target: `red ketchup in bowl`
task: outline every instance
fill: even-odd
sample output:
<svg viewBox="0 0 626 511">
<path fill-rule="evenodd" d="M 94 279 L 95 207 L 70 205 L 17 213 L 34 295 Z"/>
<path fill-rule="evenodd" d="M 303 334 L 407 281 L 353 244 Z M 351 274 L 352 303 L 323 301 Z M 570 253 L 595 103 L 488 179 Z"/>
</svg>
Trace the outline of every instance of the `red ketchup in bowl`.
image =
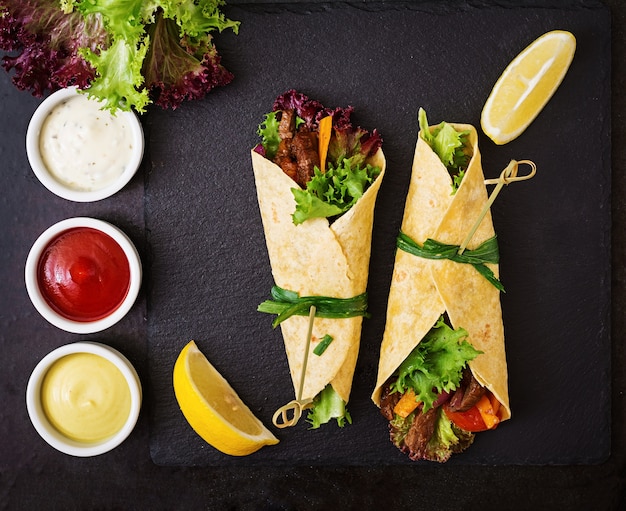
<svg viewBox="0 0 626 511">
<path fill-rule="evenodd" d="M 44 249 L 38 262 L 37 279 L 42 296 L 51 308 L 64 317 L 73 321 L 88 322 L 99 320 L 113 313 L 122 303 L 128 294 L 131 279 L 129 262 L 123 249 L 111 236 L 94 228 L 86 227 L 75 227 L 59 233 Z"/>
</svg>

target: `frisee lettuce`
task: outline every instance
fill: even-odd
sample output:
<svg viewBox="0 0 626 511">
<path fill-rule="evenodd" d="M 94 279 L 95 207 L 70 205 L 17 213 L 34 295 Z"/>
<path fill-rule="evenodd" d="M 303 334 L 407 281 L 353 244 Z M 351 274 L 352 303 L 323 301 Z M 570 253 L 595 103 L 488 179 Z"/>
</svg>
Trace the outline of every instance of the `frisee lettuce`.
<svg viewBox="0 0 626 511">
<path fill-rule="evenodd" d="M 143 43 L 136 45 L 130 45 L 124 40 L 117 39 L 109 48 L 96 53 L 87 48 L 81 48 L 78 53 L 98 71 L 98 78 L 94 79 L 87 90 L 89 95 L 104 101 L 107 109 L 114 111 L 118 108 L 128 110 L 132 107 L 138 112 L 144 112 L 150 101 L 148 91 L 143 86 L 144 80 L 141 69 L 148 47 Z"/>
<path fill-rule="evenodd" d="M 295 225 L 300 224 L 311 218 L 319 217 L 330 218 L 338 216 L 346 212 L 354 205 L 380 173 L 381 168 L 366 164 L 365 166 L 353 165 L 353 159 L 345 158 L 338 167 L 330 165 L 326 172 L 322 173 L 319 168 L 315 167 L 313 178 L 307 183 L 306 190 L 298 188 L 291 188 L 296 202 L 296 209 L 292 216 Z"/>
<path fill-rule="evenodd" d="M 465 431 L 459 428 L 445 415 L 444 411 L 440 408 L 438 411 L 438 416 L 434 432 L 427 446 L 426 451 L 425 458 L 431 461 L 436 461 L 442 463 L 446 461 L 451 457 L 452 453 L 461 452 L 471 445 L 475 437 L 473 433 Z"/>
<path fill-rule="evenodd" d="M 466 130 L 459 132 L 449 123 L 443 122 L 436 126 L 431 130 L 429 126 L 425 110 L 420 107 L 418 115 L 420 134 L 424 141 L 428 143 L 431 148 L 438 156 L 447 169 L 451 176 L 453 193 L 455 193 L 461 183 L 469 161 L 470 156 L 467 149 L 467 136 L 470 132 Z"/>
<path fill-rule="evenodd" d="M 473 433 L 462 430 L 452 423 L 447 417 L 442 408 L 438 408 L 434 431 L 424 451 L 420 455 L 419 459 L 442 463 L 447 461 L 453 453 L 462 452 L 472 444 L 475 437 Z M 415 414 L 422 413 L 418 410 L 408 415 L 405 419 L 398 415 L 390 422 L 391 428 L 390 434 L 392 443 L 401 450 L 405 450 L 404 440 L 414 420 Z M 409 456 L 415 454 L 408 452 Z"/>
<path fill-rule="evenodd" d="M 335 418 L 339 427 L 344 427 L 346 423 L 351 424 L 352 420 L 345 403 L 341 397 L 336 392 L 330 383 L 314 398 L 313 403 L 308 415 L 307 420 L 311 425 L 311 429 L 316 429 Z"/>
<path fill-rule="evenodd" d="M 262 140 L 261 144 L 264 149 L 266 158 L 272 160 L 275 156 L 280 142 L 278 113 L 274 111 L 266 114 L 263 122 L 260 123 L 257 129 L 257 133 L 261 138 Z"/>
<path fill-rule="evenodd" d="M 228 29 L 238 32 L 239 22 L 226 19 L 219 9 L 224 4 L 222 0 L 0 0 L 0 50 L 16 52 L 3 57 L 2 62 L 7 71 L 14 70 L 13 82 L 20 90 L 31 90 L 35 96 L 73 85 L 104 102 L 105 108 L 114 111 L 119 109 L 143 112 L 149 103 L 154 102 L 164 108 L 175 108 L 188 99 L 200 99 L 214 87 L 228 84 L 234 77 L 221 64 L 221 59 L 214 45 L 212 32 Z"/>
<path fill-rule="evenodd" d="M 410 388 L 415 392 L 417 400 L 423 403 L 422 413 L 428 411 L 441 392 L 449 392 L 457 389 L 462 378 L 462 373 L 468 362 L 472 360 L 482 352 L 474 348 L 466 339 L 468 334 L 466 330 L 461 328 L 454 330 L 441 317 L 433 327 L 407 357 L 399 367 L 397 380 L 392 384 L 392 390 L 403 393 Z"/>
<path fill-rule="evenodd" d="M 273 111 L 266 114 L 264 121 L 260 123 L 257 129 L 257 133 L 262 139 L 261 146 L 265 152 L 264 156 L 268 159 L 272 160 L 275 156 L 280 142 L 279 129 L 279 119 L 278 115 L 281 111 Z M 298 116 L 296 116 L 296 128 L 305 123 L 305 120 Z"/>
</svg>

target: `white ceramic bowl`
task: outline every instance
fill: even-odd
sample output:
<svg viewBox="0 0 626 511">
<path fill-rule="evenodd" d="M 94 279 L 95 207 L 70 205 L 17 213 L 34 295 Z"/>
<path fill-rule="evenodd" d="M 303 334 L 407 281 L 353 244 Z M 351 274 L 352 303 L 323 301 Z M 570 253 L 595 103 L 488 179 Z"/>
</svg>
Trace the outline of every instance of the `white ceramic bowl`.
<svg viewBox="0 0 626 511">
<path fill-rule="evenodd" d="M 140 381 L 136 371 L 128 359 L 116 350 L 101 343 L 86 341 L 73 343 L 59 347 L 44 357 L 36 366 L 29 379 L 26 392 L 26 403 L 29 416 L 34 427 L 39 434 L 49 445 L 66 454 L 83 457 L 99 455 L 109 451 L 121 444 L 130 434 L 134 428 L 138 419 L 142 401 L 142 390 Z M 129 388 L 131 400 L 130 411 L 126 421 L 121 429 L 111 437 L 96 443 L 88 443 L 80 442 L 67 438 L 50 424 L 43 409 L 41 399 L 41 386 L 47 372 L 54 363 L 65 356 L 76 353 L 88 353 L 98 355 L 111 362 L 120 370 Z"/>
<path fill-rule="evenodd" d="M 39 180 L 49 191 L 65 199 L 77 202 L 88 202 L 97 201 L 108 197 L 116 193 L 124 187 L 132 178 L 141 164 L 144 150 L 144 136 L 141 124 L 134 112 L 118 110 L 115 115 L 124 119 L 129 125 L 133 149 L 131 157 L 123 173 L 113 182 L 102 188 L 91 191 L 74 188 L 65 184 L 54 176 L 47 167 L 40 151 L 40 137 L 42 128 L 51 111 L 61 103 L 78 95 L 76 87 L 70 87 L 57 91 L 49 96 L 41 103 L 32 116 L 27 130 L 26 141 L 27 156 L 32 169 Z"/>
<path fill-rule="evenodd" d="M 87 217 L 75 217 L 58 222 L 50 227 L 40 235 L 33 245 L 28 255 L 25 266 L 25 283 L 28 294 L 36 310 L 49 322 L 60 329 L 73 333 L 85 334 L 98 332 L 110 327 L 122 319 L 132 307 L 138 295 L 141 286 L 142 274 L 142 268 L 139 255 L 133 243 L 119 228 L 105 221 Z M 95 229 L 107 234 L 117 242 L 124 252 L 128 261 L 130 270 L 130 283 L 128 291 L 122 303 L 112 312 L 104 318 L 92 321 L 77 321 L 67 318 L 56 311 L 48 304 L 39 286 L 37 273 L 40 260 L 45 250 L 53 239 L 63 232 L 76 227 L 87 227 Z"/>
</svg>

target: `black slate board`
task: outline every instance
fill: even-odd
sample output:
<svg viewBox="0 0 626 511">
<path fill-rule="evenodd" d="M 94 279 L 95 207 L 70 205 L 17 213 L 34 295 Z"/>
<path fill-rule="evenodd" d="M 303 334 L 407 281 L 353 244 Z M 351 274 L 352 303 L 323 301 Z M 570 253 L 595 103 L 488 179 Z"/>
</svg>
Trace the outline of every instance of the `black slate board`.
<svg viewBox="0 0 626 511">
<path fill-rule="evenodd" d="M 159 465 L 243 466 L 284 465 L 387 465 L 411 463 L 389 443 L 386 424 L 369 398 L 374 383 L 393 261 L 394 240 L 399 228 L 417 133 L 416 111 L 423 105 L 432 123 L 444 120 L 479 125 L 480 110 L 498 76 L 510 60 L 535 38 L 550 29 L 572 30 L 578 41 L 576 57 L 560 89 L 530 128 L 516 141 L 498 148 L 481 134 L 479 139 L 486 177 L 496 177 L 511 158 L 535 160 L 539 173 L 532 181 L 505 189 L 492 209 L 501 249 L 501 277 L 508 291 L 502 298 L 506 337 L 513 418 L 493 432 L 479 434 L 471 449 L 448 462 L 454 464 L 585 464 L 603 462 L 610 453 L 610 89 L 610 22 L 607 10 L 595 2 L 580 2 L 561 8 L 429 3 L 409 3 L 362 4 L 228 5 L 227 15 L 242 22 L 239 36 L 224 33 L 216 38 L 226 66 L 236 75 L 235 81 L 199 102 L 185 104 L 173 113 L 152 109 L 146 120 L 151 166 L 146 182 L 145 209 L 148 247 L 148 355 L 152 460 Z M 377 203 L 369 286 L 371 318 L 364 323 L 361 350 L 349 406 L 355 424 L 342 429 L 329 425 L 311 432 L 303 420 L 297 427 L 276 432 L 281 442 L 242 459 L 225 456 L 203 442 L 186 423 L 173 396 L 171 377 L 174 361 L 185 343 L 192 338 L 265 424 L 270 425 L 273 411 L 294 397 L 279 331 L 272 331 L 269 317 L 256 312 L 257 304 L 267 298 L 272 281 L 256 199 L 249 150 L 257 142 L 256 127 L 279 93 L 293 87 L 330 106 L 355 106 L 355 121 L 367 128 L 380 129 L 389 166 Z"/>
</svg>

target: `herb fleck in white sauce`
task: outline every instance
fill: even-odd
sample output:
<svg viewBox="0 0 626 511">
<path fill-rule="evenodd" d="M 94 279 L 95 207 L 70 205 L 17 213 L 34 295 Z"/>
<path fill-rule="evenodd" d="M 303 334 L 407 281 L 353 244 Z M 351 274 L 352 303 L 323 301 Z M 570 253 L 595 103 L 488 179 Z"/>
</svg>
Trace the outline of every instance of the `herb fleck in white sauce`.
<svg viewBox="0 0 626 511">
<path fill-rule="evenodd" d="M 130 127 L 123 115 L 114 115 L 106 110 L 101 110 L 101 104 L 82 93 L 61 103 L 53 109 L 43 124 L 40 136 L 40 151 L 44 163 L 52 175 L 61 183 L 80 191 L 91 191 L 103 189 L 113 183 L 125 170 L 131 159 L 133 148 L 133 135 Z"/>
</svg>

